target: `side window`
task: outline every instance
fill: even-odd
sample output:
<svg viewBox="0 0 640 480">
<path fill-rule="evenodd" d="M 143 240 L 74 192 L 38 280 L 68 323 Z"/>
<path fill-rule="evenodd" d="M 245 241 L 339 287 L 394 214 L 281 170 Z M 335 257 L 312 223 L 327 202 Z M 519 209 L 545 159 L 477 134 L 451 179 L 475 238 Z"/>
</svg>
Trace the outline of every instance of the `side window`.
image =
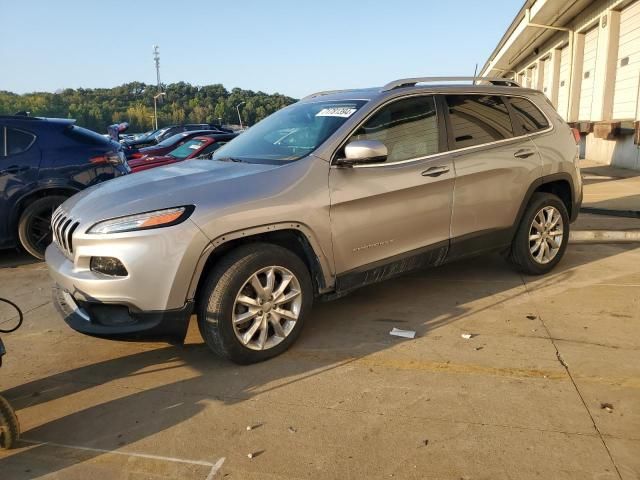
<svg viewBox="0 0 640 480">
<path fill-rule="evenodd" d="M 509 97 L 509 101 L 515 113 L 515 120 L 524 133 L 531 133 L 546 129 L 549 125 L 548 121 L 542 113 L 533 103 L 526 99 L 517 97 Z"/>
<path fill-rule="evenodd" d="M 421 96 L 400 100 L 384 107 L 374 115 L 354 133 L 350 140 L 378 140 L 385 144 L 388 150 L 387 162 L 394 162 L 427 156 L 439 152 L 439 140 L 435 101 L 433 96 Z"/>
<path fill-rule="evenodd" d="M 6 155 L 9 156 L 25 152 L 29 149 L 34 142 L 36 137 L 32 134 L 24 131 L 6 127 Z"/>
<path fill-rule="evenodd" d="M 512 125 L 508 110 L 501 98 L 497 96 L 479 95 L 447 95 L 446 99 L 448 106 L 455 149 L 479 145 L 509 138 L 514 136 Z"/>
<path fill-rule="evenodd" d="M 6 156 L 6 127 L 4 126 L 0 126 L 0 157 L 2 157 Z"/>
</svg>

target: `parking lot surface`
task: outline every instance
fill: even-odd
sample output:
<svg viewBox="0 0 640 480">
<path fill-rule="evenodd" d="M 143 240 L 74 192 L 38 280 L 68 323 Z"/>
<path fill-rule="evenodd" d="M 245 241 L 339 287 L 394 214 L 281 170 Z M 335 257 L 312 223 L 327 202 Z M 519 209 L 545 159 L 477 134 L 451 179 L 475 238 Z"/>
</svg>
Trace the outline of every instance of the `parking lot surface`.
<svg viewBox="0 0 640 480">
<path fill-rule="evenodd" d="M 640 479 L 640 270 L 639 244 L 621 245 L 571 245 L 555 273 L 536 279 L 515 274 L 497 254 L 414 274 L 360 290 L 340 300 L 318 305 L 295 346 L 282 356 L 260 364 L 242 367 L 216 359 L 203 345 L 193 321 L 185 345 L 114 342 L 84 336 L 70 330 L 53 310 L 46 267 L 10 252 L 0 252 L 0 295 L 19 303 L 26 313 L 23 329 L 3 336 L 8 352 L 0 372 L 0 388 L 18 410 L 24 439 L 19 449 L 0 454 L 0 477 L 4 480 L 45 478 L 84 479 L 338 478 L 521 479 Z M 417 331 L 415 340 L 389 336 L 392 327 Z M 10 310 L 0 310 L 0 321 L 9 319 Z"/>
</svg>

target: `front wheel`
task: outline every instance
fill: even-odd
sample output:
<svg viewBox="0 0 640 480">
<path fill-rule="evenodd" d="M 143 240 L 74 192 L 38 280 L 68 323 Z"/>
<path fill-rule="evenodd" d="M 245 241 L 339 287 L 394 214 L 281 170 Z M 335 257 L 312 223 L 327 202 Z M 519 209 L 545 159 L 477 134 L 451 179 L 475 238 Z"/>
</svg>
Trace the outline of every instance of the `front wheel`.
<svg viewBox="0 0 640 480">
<path fill-rule="evenodd" d="M 29 204 L 22 214 L 19 221 L 18 230 L 19 239 L 22 246 L 28 253 L 38 259 L 43 260 L 46 248 L 52 241 L 51 219 L 54 212 L 67 198 L 59 195 L 51 195 L 36 200 Z"/>
<path fill-rule="evenodd" d="M 561 199 L 550 193 L 537 192 L 533 196 L 524 214 L 512 243 L 509 261 L 521 272 L 532 275 L 541 275 L 549 272 L 558 264 L 565 252 L 569 238 L 570 222 L 566 206 Z"/>
<path fill-rule="evenodd" d="M 0 449 L 9 449 L 14 447 L 18 441 L 20 432 L 18 420 L 13 409 L 9 403 L 4 397 L 0 396 Z"/>
<path fill-rule="evenodd" d="M 220 261 L 208 276 L 200 295 L 198 307 L 198 323 L 201 334 L 207 345 L 217 355 L 241 364 L 248 364 L 262 361 L 282 353 L 296 340 L 302 328 L 305 316 L 312 306 L 313 288 L 309 272 L 305 264 L 296 254 L 279 246 L 262 243 L 255 243 L 239 247 Z"/>
</svg>

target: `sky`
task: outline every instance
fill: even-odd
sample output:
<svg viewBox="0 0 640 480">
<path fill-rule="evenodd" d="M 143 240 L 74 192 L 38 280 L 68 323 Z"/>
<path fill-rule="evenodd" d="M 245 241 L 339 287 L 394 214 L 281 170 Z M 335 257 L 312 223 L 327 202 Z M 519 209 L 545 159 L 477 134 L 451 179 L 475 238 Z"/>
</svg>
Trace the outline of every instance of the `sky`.
<svg viewBox="0 0 640 480">
<path fill-rule="evenodd" d="M 262 0 L 225 1 L 67 0 L 0 0 L 0 89 L 20 93 L 75 88 L 111 87 L 133 81 L 156 83 L 152 49 L 154 43 L 160 46 L 162 83 L 184 81 L 196 85 L 220 83 L 229 89 L 236 87 L 270 93 L 276 92 L 298 98 L 314 91 L 382 85 L 396 78 L 439 75 L 472 75 L 477 62 L 481 68 L 522 5 L 523 0 L 406 0 L 402 1 L 360 0 Z"/>
</svg>

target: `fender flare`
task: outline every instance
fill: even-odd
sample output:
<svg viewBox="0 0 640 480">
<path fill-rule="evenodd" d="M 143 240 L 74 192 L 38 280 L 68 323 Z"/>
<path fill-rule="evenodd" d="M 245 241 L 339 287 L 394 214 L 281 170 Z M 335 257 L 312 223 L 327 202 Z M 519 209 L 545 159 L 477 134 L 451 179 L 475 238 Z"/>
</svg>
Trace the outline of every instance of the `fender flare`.
<svg viewBox="0 0 640 480">
<path fill-rule="evenodd" d="M 328 257 L 321 247 L 312 230 L 305 223 L 289 221 L 263 225 L 246 229 L 242 229 L 222 234 L 209 242 L 200 255 L 193 273 L 187 292 L 187 301 L 195 298 L 197 288 L 208 260 L 215 250 L 235 240 L 257 236 L 263 234 L 286 230 L 294 230 L 302 234 L 308 245 L 305 250 L 308 255 L 313 255 L 318 271 L 314 272 L 317 278 L 320 293 L 332 290 L 335 283 L 335 277 L 332 265 Z"/>
</svg>

